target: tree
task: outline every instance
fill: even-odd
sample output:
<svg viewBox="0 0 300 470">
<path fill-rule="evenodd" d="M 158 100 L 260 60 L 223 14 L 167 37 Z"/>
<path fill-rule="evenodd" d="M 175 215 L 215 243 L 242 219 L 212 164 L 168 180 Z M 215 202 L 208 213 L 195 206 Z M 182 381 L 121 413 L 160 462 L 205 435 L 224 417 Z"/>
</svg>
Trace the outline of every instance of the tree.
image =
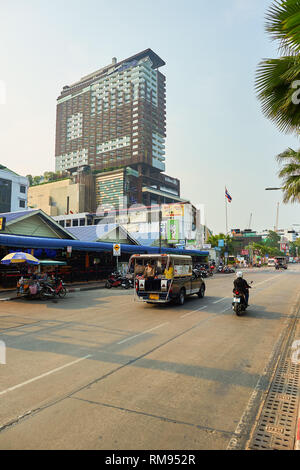
<svg viewBox="0 0 300 470">
<path fill-rule="evenodd" d="M 26 175 L 26 179 L 27 178 L 29 182 L 29 186 L 32 186 L 33 182 L 33 178 L 32 175 Z"/>
<path fill-rule="evenodd" d="M 231 237 L 222 233 L 221 233 L 217 235 L 212 235 L 207 239 L 207 243 L 212 245 L 210 246 L 214 247 L 218 247 L 219 240 L 224 240 L 224 247 L 220 249 L 223 256 L 226 250 L 230 254 L 232 254 L 234 250 L 233 247 L 233 242 Z"/>
<path fill-rule="evenodd" d="M 278 126 L 280 130 L 289 133 L 295 133 L 299 134 L 300 119 L 299 93 L 296 89 L 300 86 L 300 59 L 299 55 L 300 47 L 300 0 L 281 0 L 275 2 L 269 9 L 267 13 L 267 19 L 266 30 L 271 36 L 273 40 L 279 41 L 280 49 L 284 56 L 276 59 L 265 59 L 260 63 L 257 71 L 255 87 L 260 101 L 261 101 L 263 113 Z"/>
<path fill-rule="evenodd" d="M 272 231 L 270 230 L 266 239 L 265 240 L 264 244 L 269 247 L 278 248 L 281 239 L 279 235 L 274 231 Z"/>
<path fill-rule="evenodd" d="M 283 202 L 286 203 L 290 202 L 294 203 L 300 201 L 300 151 L 296 152 L 290 148 L 276 157 L 282 169 L 279 172 L 279 176 L 283 181 L 283 189 L 284 193 Z"/>
<path fill-rule="evenodd" d="M 37 185 L 41 182 L 42 178 L 41 176 L 34 176 L 33 179 L 33 185 Z"/>
</svg>

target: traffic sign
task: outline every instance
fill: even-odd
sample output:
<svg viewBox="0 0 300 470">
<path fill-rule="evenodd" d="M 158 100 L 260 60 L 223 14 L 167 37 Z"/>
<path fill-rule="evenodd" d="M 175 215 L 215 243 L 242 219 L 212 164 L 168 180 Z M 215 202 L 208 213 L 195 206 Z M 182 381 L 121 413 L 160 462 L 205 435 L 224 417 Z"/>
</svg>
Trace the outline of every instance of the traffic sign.
<svg viewBox="0 0 300 470">
<path fill-rule="evenodd" d="M 121 248 L 120 244 L 114 244 L 113 247 L 113 256 L 121 256 Z"/>
</svg>

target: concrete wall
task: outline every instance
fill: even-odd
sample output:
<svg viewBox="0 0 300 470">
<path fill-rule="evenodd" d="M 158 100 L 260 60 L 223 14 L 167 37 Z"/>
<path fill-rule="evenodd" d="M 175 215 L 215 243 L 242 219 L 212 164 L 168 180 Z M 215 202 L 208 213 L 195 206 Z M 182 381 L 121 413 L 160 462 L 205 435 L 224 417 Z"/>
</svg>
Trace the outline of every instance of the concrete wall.
<svg viewBox="0 0 300 470">
<path fill-rule="evenodd" d="M 68 179 L 59 181 L 30 187 L 28 193 L 28 207 L 37 208 L 42 210 L 48 215 L 53 216 L 64 215 L 67 211 L 67 200 L 69 197 L 69 211 L 76 213 L 84 212 L 85 206 L 85 185 L 83 184 L 73 183 L 71 179 Z"/>
</svg>

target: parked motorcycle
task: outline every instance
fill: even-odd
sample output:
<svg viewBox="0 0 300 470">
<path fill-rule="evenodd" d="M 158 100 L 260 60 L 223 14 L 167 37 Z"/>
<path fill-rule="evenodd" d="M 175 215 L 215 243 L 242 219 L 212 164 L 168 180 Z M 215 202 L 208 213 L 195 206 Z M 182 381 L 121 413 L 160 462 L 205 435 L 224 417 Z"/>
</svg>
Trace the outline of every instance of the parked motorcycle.
<svg viewBox="0 0 300 470">
<path fill-rule="evenodd" d="M 40 297 L 43 299 L 51 297 L 55 297 L 57 296 L 61 298 L 63 298 L 66 296 L 67 290 L 63 281 L 59 278 L 55 284 L 51 284 L 48 282 L 41 282 L 41 288 Z"/>
<path fill-rule="evenodd" d="M 133 288 L 134 286 L 134 282 L 133 278 L 125 277 L 121 279 L 123 280 L 122 281 L 121 284 L 122 288 L 126 289 Z"/>
<path fill-rule="evenodd" d="M 121 286 L 122 283 L 124 278 L 123 278 L 119 272 L 113 272 L 109 277 L 106 282 L 105 285 L 105 287 L 109 289 L 113 287 L 117 287 Z"/>
</svg>

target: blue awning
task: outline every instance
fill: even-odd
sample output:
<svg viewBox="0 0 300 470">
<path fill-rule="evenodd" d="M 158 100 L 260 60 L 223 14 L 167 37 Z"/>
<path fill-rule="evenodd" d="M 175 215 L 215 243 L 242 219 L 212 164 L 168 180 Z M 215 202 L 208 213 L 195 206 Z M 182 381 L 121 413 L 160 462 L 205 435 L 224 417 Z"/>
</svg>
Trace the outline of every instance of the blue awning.
<svg viewBox="0 0 300 470">
<path fill-rule="evenodd" d="M 49 249 L 66 249 L 69 245 L 74 251 L 97 252 L 108 252 L 112 253 L 114 243 L 98 242 L 84 242 L 76 240 L 62 239 L 31 237 L 25 237 L 14 235 L 0 234 L 0 246 L 5 246 L 38 249 L 36 248 Z M 155 247 L 121 244 L 121 253 L 134 254 L 152 254 L 159 254 L 159 247 Z M 208 256 L 210 252 L 206 251 L 166 248 L 162 248 L 160 253 L 169 254 L 178 254 L 196 256 Z"/>
</svg>

